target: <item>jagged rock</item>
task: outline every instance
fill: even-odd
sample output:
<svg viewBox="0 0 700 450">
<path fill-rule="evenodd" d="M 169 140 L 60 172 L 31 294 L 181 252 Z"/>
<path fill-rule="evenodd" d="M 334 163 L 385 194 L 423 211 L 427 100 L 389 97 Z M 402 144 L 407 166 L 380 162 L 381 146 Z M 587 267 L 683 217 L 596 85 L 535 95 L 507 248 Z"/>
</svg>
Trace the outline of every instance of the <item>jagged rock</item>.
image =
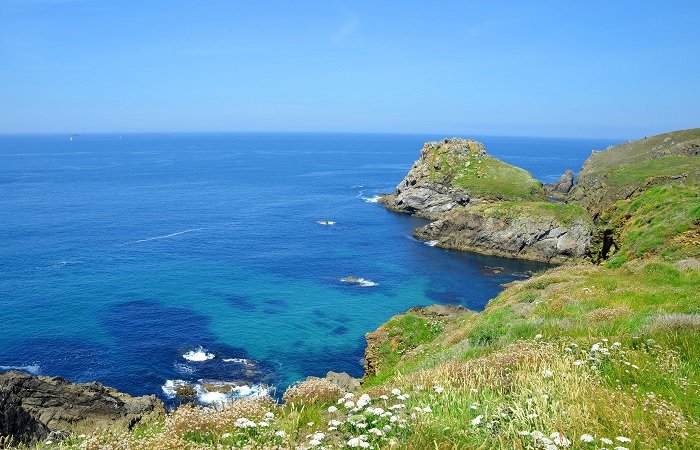
<svg viewBox="0 0 700 450">
<path fill-rule="evenodd" d="M 573 170 L 567 169 L 554 184 L 544 184 L 545 190 L 549 196 L 559 199 L 564 199 L 573 186 L 574 182 L 574 175 Z"/>
<path fill-rule="evenodd" d="M 95 382 L 83 384 L 75 384 L 59 377 L 34 376 L 21 372 L 12 371 L 0 374 L 0 436 L 11 436 L 15 441 L 26 443 L 38 440 L 46 440 L 51 433 L 57 436 L 67 430 L 74 432 L 90 432 L 102 429 L 118 430 L 131 428 L 136 424 L 144 420 L 161 416 L 165 412 L 163 404 L 154 396 L 133 397 Z"/>
<path fill-rule="evenodd" d="M 326 374 L 325 379 L 335 384 L 342 390 L 348 392 L 353 392 L 357 391 L 360 387 L 360 379 L 355 378 L 344 372 L 337 373 L 337 372 L 330 371 Z"/>
<path fill-rule="evenodd" d="M 446 214 L 440 219 L 414 231 L 415 236 L 420 239 L 437 241 L 437 246 L 491 255 L 556 263 L 584 257 L 593 232 L 593 224 L 584 218 L 563 221 L 556 217 L 537 213 L 528 214 L 524 213 L 519 216 L 510 217 L 495 206 L 491 208 L 457 208 Z M 560 205 L 564 209 L 570 205 Z"/>
<path fill-rule="evenodd" d="M 420 152 L 420 157 L 413 165 L 406 176 L 396 188 L 394 193 L 384 196 L 381 200 L 388 209 L 399 212 L 403 212 L 433 219 L 456 206 L 468 204 L 471 200 L 468 192 L 452 185 L 446 166 L 457 166 L 465 162 L 470 156 L 479 158 L 485 155 L 484 146 L 476 141 L 458 138 L 451 138 L 436 142 L 426 142 Z"/>
</svg>

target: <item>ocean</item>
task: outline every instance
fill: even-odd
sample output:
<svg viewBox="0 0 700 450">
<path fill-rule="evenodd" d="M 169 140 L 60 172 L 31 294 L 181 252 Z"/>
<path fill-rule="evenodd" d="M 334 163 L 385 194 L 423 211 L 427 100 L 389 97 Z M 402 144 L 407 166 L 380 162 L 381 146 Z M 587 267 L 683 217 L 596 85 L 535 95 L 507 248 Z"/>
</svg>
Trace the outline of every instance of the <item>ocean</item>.
<svg viewBox="0 0 700 450">
<path fill-rule="evenodd" d="M 221 401 L 223 395 L 205 390 L 205 382 L 235 382 L 237 395 L 264 392 L 268 385 L 279 395 L 287 385 L 311 375 L 324 376 L 330 369 L 361 377 L 365 335 L 396 314 L 415 306 L 437 303 L 463 305 L 477 311 L 500 292 L 504 283 L 523 278 L 546 265 L 439 249 L 413 239 L 410 232 L 425 220 L 386 211 L 376 201 L 378 194 L 392 191 L 410 168 L 424 142 L 445 137 L 428 135 L 239 133 L 235 134 L 137 134 L 62 136 L 52 135 L 0 136 L 0 370 L 18 369 L 83 382 L 95 380 L 135 395 L 156 394 L 172 406 L 174 385 L 195 382 L 201 402 Z M 553 182 L 567 167 L 577 172 L 592 150 L 618 143 L 614 140 L 477 137 L 492 155 L 524 168 L 543 182 Z M 348 276 L 364 279 L 360 284 L 341 281 Z"/>
</svg>

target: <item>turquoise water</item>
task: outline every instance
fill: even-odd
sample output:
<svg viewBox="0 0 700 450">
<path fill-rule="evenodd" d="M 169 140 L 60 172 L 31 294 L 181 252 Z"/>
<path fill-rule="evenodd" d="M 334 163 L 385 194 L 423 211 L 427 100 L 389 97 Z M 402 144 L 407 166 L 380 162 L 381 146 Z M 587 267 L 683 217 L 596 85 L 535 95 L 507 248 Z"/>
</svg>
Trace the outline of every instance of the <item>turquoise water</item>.
<svg viewBox="0 0 700 450">
<path fill-rule="evenodd" d="M 461 304 L 478 311 L 506 284 L 544 266 L 538 264 L 436 249 L 411 238 L 411 230 L 425 221 L 383 210 L 373 199 L 377 194 L 393 190 L 416 158 L 423 142 L 440 136 L 402 135 L 264 134 L 197 134 L 189 135 L 85 135 L 70 140 L 65 136 L 0 136 L 0 265 L 0 309 L 3 313 L 0 340 L 0 369 L 14 368 L 81 381 L 97 380 L 134 394 L 157 393 L 167 400 L 167 380 L 214 380 L 282 387 L 301 378 L 334 370 L 361 376 L 364 336 L 393 315 L 414 306 L 436 303 Z M 542 181 L 552 181 L 568 167 L 577 171 L 588 154 L 615 141 L 482 137 L 490 153 L 529 170 Z M 340 280 L 348 276 L 361 277 L 377 285 L 360 286 Z M 504 267 L 503 273 L 493 273 L 492 266 Z"/>
</svg>

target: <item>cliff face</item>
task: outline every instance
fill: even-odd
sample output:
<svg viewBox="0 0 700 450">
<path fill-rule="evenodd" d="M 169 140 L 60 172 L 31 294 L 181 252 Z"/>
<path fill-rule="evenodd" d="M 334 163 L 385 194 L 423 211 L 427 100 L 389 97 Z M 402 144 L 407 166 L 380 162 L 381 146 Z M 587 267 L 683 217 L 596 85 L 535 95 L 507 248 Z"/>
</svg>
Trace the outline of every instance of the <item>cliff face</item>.
<svg viewBox="0 0 700 450">
<path fill-rule="evenodd" d="M 584 257 L 593 233 L 593 224 L 579 211 L 569 211 L 569 205 L 547 204 L 496 204 L 470 208 L 456 208 L 446 214 L 442 218 L 414 231 L 415 236 L 420 239 L 437 241 L 437 246 L 489 255 L 557 263 Z"/>
<path fill-rule="evenodd" d="M 431 219 L 437 219 L 442 214 L 457 206 L 480 204 L 501 200 L 529 200 L 544 199 L 544 189 L 528 172 L 498 160 L 486 154 L 483 144 L 472 140 L 453 138 L 440 141 L 426 143 L 420 151 L 420 158 L 414 163 L 406 176 L 396 188 L 395 192 L 384 197 L 382 201 L 389 210 L 413 214 Z"/>
<path fill-rule="evenodd" d="M 626 199 L 653 186 L 669 184 L 690 184 L 700 182 L 700 129 L 692 129 L 663 134 L 609 148 L 601 152 L 594 152 L 585 162 L 567 199 L 571 203 L 583 206 L 596 218 L 613 206 L 616 201 Z"/>
<path fill-rule="evenodd" d="M 163 404 L 154 396 L 133 397 L 97 383 L 77 384 L 71 383 L 59 377 L 34 376 L 20 372 L 7 372 L 0 375 L 0 436 L 11 436 L 15 441 L 27 443 L 37 440 L 44 440 L 52 433 L 60 433 L 69 430 L 76 432 L 90 432 L 102 429 L 129 429 L 147 417 L 157 417 L 165 413 Z"/>
</svg>

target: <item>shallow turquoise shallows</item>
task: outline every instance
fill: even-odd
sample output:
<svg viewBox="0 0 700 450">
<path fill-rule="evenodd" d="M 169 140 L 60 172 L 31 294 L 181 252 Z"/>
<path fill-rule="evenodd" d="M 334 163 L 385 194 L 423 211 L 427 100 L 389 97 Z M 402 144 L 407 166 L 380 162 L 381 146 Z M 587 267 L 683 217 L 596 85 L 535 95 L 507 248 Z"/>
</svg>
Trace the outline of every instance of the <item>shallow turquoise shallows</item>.
<svg viewBox="0 0 700 450">
<path fill-rule="evenodd" d="M 424 221 L 389 212 L 376 203 L 376 195 L 393 190 L 416 158 L 423 142 L 442 136 L 306 134 L 193 134 L 161 135 L 0 136 L 0 369 L 20 368 L 33 373 L 62 376 L 75 381 L 97 380 L 133 394 L 158 394 L 168 401 L 177 382 L 230 381 L 245 385 L 236 392 L 244 395 L 264 384 L 280 388 L 309 375 L 324 375 L 329 369 L 361 376 L 364 336 L 393 315 L 414 306 L 436 303 L 461 304 L 478 311 L 508 283 L 543 265 L 442 250 L 412 239 L 410 231 Z M 529 170 L 541 181 L 552 181 L 567 168 L 577 170 L 591 151 L 614 143 L 609 141 L 482 137 L 489 153 Z M 364 279 L 362 284 L 342 282 L 348 275 Z M 199 390 L 202 401 L 211 401 L 216 395 Z"/>
</svg>

